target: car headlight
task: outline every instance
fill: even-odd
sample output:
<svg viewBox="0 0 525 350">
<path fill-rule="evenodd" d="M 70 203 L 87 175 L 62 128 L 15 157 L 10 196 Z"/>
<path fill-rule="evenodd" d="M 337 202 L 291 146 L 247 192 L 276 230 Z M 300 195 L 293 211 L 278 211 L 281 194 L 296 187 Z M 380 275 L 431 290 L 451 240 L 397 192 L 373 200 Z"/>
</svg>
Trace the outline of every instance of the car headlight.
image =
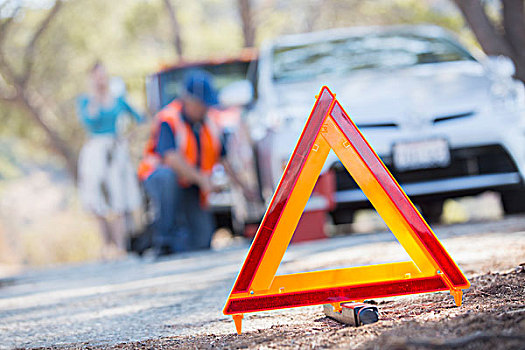
<svg viewBox="0 0 525 350">
<path fill-rule="evenodd" d="M 268 113 L 268 118 L 270 127 L 274 129 L 278 129 L 284 126 L 288 126 L 293 119 L 295 118 L 285 111 L 282 111 L 274 110 Z"/>
<path fill-rule="evenodd" d="M 503 108 L 512 110 L 521 109 L 525 108 L 525 87 L 522 82 L 513 79 L 509 77 L 505 79 L 501 78 L 494 81 L 492 85 L 490 90 L 493 102 L 493 107 L 497 109 Z"/>
<path fill-rule="evenodd" d="M 297 129 L 302 130 L 307 119 L 310 111 L 304 109 L 300 107 L 284 106 L 286 107 L 279 107 L 273 108 L 268 112 L 267 117 L 270 126 L 275 129 L 285 128 L 288 129 Z"/>
</svg>

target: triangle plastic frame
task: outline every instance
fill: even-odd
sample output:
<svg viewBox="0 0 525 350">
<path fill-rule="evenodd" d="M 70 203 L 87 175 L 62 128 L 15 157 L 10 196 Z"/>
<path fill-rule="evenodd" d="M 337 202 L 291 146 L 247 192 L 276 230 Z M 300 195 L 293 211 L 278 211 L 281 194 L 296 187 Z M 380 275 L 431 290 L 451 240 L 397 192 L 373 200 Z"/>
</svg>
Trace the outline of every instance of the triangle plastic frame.
<svg viewBox="0 0 525 350">
<path fill-rule="evenodd" d="M 462 291 L 471 285 L 451 258 L 410 200 L 338 102 L 335 95 L 327 87 L 323 87 L 266 212 L 224 308 L 224 314 L 233 316 L 239 334 L 244 313 L 330 303 L 336 308 L 343 302 L 411 294 L 450 290 L 457 305 L 461 305 Z M 331 148 L 336 154 L 411 258 L 411 261 L 282 275 L 275 275 Z"/>
</svg>

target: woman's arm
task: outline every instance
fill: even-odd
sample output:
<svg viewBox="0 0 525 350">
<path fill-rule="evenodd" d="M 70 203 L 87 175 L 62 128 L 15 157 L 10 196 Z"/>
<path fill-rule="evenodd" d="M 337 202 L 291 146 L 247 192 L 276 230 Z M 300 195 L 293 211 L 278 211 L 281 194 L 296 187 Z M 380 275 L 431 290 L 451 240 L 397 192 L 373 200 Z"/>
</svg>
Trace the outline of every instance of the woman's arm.
<svg viewBox="0 0 525 350">
<path fill-rule="evenodd" d="M 101 116 L 98 108 L 94 104 L 89 97 L 85 96 L 79 96 L 77 99 L 77 112 L 82 122 L 87 125 L 92 125 L 96 123 L 100 120 Z"/>
<path fill-rule="evenodd" d="M 144 116 L 140 114 L 133 108 L 129 105 L 124 97 L 121 97 L 119 98 L 125 111 L 129 113 L 138 123 L 141 123 L 145 121 L 145 120 Z"/>
</svg>

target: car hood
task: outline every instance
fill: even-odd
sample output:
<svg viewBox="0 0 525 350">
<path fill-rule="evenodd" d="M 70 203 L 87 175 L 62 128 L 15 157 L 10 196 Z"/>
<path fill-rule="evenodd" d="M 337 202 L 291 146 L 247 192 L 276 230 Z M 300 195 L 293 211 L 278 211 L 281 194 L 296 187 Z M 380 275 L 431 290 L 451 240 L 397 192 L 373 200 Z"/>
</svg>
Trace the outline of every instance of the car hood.
<svg viewBox="0 0 525 350">
<path fill-rule="evenodd" d="M 278 84 L 275 88 L 277 109 L 287 110 L 295 109 L 298 118 L 306 118 L 313 103 L 313 94 L 317 93 L 322 85 L 326 85 L 336 94 L 339 101 L 357 124 L 378 126 L 392 124 L 400 126 L 416 122 L 430 122 L 435 119 L 465 113 L 475 113 L 482 103 L 489 100 L 490 82 L 482 66 L 477 61 L 463 61 L 446 63 L 426 64 L 395 70 L 367 70 L 357 71 L 342 78 L 329 78 L 297 83 Z"/>
</svg>

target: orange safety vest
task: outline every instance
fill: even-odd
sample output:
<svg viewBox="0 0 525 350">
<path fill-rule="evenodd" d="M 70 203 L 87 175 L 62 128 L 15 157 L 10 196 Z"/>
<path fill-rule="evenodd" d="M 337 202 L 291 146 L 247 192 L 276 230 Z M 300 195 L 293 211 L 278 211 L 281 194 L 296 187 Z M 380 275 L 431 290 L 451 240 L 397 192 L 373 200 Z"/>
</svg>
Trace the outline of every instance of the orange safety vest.
<svg viewBox="0 0 525 350">
<path fill-rule="evenodd" d="M 197 166 L 198 153 L 197 141 L 191 126 L 183 120 L 181 115 L 182 105 L 179 101 L 173 101 L 161 110 L 158 113 L 152 126 L 151 132 L 144 151 L 143 157 L 139 165 L 138 172 L 139 179 L 143 181 L 147 179 L 162 162 L 161 156 L 156 151 L 161 125 L 164 122 L 168 123 L 176 139 L 177 149 L 183 156 L 187 163 L 193 166 Z M 220 134 L 218 129 L 214 123 L 208 118 L 206 118 L 200 130 L 200 171 L 206 174 L 211 174 L 214 165 L 217 164 L 220 158 L 221 146 Z M 178 180 L 183 187 L 188 187 L 190 184 L 182 180 Z M 209 113 L 216 113 L 210 109 Z"/>
</svg>

